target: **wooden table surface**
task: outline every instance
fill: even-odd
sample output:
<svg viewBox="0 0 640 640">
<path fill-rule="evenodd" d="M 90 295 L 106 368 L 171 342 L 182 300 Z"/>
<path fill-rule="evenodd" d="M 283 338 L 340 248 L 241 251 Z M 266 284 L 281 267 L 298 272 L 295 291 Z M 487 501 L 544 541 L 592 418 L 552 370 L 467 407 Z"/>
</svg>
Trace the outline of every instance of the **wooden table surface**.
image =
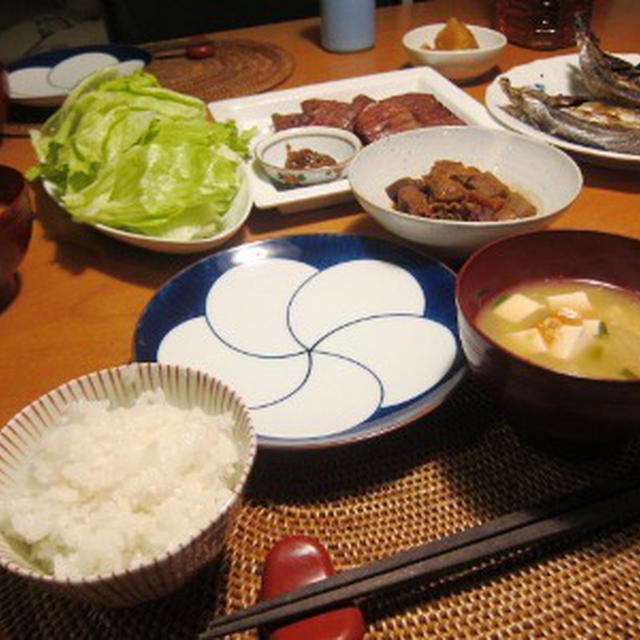
<svg viewBox="0 0 640 640">
<path fill-rule="evenodd" d="M 36 219 L 29 251 L 19 270 L 21 289 L 17 297 L 0 315 L 0 424 L 37 396 L 75 376 L 131 360 L 135 325 L 146 304 L 168 279 L 203 255 L 177 256 L 157 254 L 130 247 L 73 222 L 34 184 Z M 294 72 L 278 89 L 399 69 L 409 65 L 400 41 L 405 31 L 423 24 L 445 20 L 454 8 L 459 18 L 470 23 L 490 25 L 491 14 L 489 2 L 432 0 L 413 4 L 378 9 L 376 44 L 371 50 L 349 54 L 335 54 L 324 51 L 319 44 L 319 18 L 308 19 L 225 32 L 215 37 L 245 37 L 276 43 L 293 54 L 296 64 Z M 614 232 L 640 238 L 640 173 L 581 164 L 585 181 L 584 189 L 571 208 L 552 225 L 558 228 L 584 228 Z M 287 234 L 327 232 L 345 232 L 390 237 L 353 202 L 331 208 L 290 215 L 254 210 L 244 228 L 222 248 L 227 248 L 258 239 Z M 635 0 L 597 0 L 592 23 L 604 49 L 622 52 L 637 51 L 640 3 Z M 0 163 L 25 171 L 36 159 L 27 138 L 5 138 L 0 145 Z M 501 71 L 537 58 L 572 52 L 568 50 L 541 52 L 508 45 L 500 61 Z M 482 102 L 488 80 L 463 87 L 470 95 Z"/>
</svg>

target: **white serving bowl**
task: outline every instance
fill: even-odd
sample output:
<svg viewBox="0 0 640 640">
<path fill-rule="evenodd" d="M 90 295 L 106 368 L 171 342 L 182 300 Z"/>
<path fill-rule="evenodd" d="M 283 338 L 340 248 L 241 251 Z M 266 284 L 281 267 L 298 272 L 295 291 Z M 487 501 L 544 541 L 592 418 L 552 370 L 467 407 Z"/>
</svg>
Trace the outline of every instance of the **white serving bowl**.
<svg viewBox="0 0 640 640">
<path fill-rule="evenodd" d="M 351 164 L 348 177 L 351 188 L 360 205 L 381 225 L 398 236 L 429 247 L 432 253 L 445 258 L 464 258 L 477 248 L 504 236 L 545 227 L 574 201 L 581 189 L 583 180 L 579 167 L 567 154 L 549 145 L 532 140 L 522 135 L 500 130 L 468 126 L 454 126 L 417 129 L 392 135 L 363 148 Z M 492 173 L 509 187 L 527 197 L 539 210 L 536 216 L 513 220 L 473 222 L 424 218 L 395 210 L 385 188 L 402 177 L 416 178 L 428 173 L 436 160 L 453 160 Z"/>
<path fill-rule="evenodd" d="M 501 52 L 507 44 L 507 38 L 501 33 L 489 28 L 471 25 L 467 25 L 480 47 L 476 49 L 444 51 L 422 48 L 425 43 L 433 47 L 437 35 L 447 24 L 437 23 L 416 28 L 406 33 L 403 38 L 403 45 L 413 65 L 426 65 L 434 68 L 443 75 L 452 80 L 460 81 L 473 79 L 486 73 L 496 65 Z"/>
<path fill-rule="evenodd" d="M 64 407 L 81 399 L 94 400 L 109 399 L 117 406 L 127 406 L 145 390 L 162 389 L 169 403 L 182 408 L 200 407 L 207 414 L 232 413 L 234 424 L 233 435 L 240 451 L 240 461 L 232 490 L 232 497 L 219 507 L 215 516 L 202 530 L 194 530 L 190 538 L 173 549 L 129 570 L 74 580 L 60 580 L 32 566 L 0 530 L 0 567 L 51 592 L 100 605 L 114 607 L 128 606 L 165 595 L 176 589 L 197 571 L 221 552 L 226 541 L 227 533 L 240 508 L 243 490 L 256 455 L 257 439 L 248 411 L 236 394 L 222 383 L 201 372 L 178 366 L 155 363 L 133 363 L 95 372 L 70 381 L 43 395 L 21 411 L 0 430 L 0 491 L 4 489 L 15 469 L 20 467 L 44 431 L 57 423 Z"/>
<path fill-rule="evenodd" d="M 218 247 L 226 242 L 241 229 L 251 212 L 253 205 L 248 182 L 247 170 L 243 165 L 241 169 L 243 177 L 237 193 L 224 215 L 224 224 L 222 229 L 210 236 L 188 240 L 181 240 L 158 237 L 128 231 L 98 223 L 85 223 L 106 235 L 127 244 L 159 253 L 174 254 L 188 254 L 204 252 Z M 57 197 L 54 185 L 44 180 L 43 185 L 48 194 L 62 207 L 64 207 Z"/>
<path fill-rule="evenodd" d="M 254 151 L 257 163 L 272 181 L 283 186 L 296 187 L 330 182 L 344 177 L 353 158 L 360 149 L 362 145 L 358 137 L 351 132 L 334 127 L 316 126 L 307 126 L 287 129 L 268 135 L 257 142 Z M 308 149 L 331 156 L 337 163 L 319 168 L 291 169 L 285 168 L 288 146 L 293 150 Z"/>
</svg>

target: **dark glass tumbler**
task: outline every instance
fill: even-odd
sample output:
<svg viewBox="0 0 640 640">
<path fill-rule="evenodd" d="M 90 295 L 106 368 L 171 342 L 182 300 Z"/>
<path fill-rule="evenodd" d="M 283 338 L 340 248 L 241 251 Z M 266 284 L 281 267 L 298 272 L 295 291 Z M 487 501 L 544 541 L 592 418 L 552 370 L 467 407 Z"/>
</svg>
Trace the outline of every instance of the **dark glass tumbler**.
<svg viewBox="0 0 640 640">
<path fill-rule="evenodd" d="M 504 34 L 511 43 L 534 49 L 556 49 L 575 46 L 575 15 L 582 15 L 589 22 L 593 7 L 593 0 L 496 0 L 495 9 L 495 27 Z"/>
</svg>

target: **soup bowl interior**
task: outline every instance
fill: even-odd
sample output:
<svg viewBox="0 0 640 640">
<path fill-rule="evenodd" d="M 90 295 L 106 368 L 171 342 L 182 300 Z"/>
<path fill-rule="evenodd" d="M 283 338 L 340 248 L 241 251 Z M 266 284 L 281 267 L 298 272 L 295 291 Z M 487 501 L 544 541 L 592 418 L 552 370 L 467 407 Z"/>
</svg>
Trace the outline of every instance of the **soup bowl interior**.
<svg viewBox="0 0 640 640">
<path fill-rule="evenodd" d="M 640 379 L 599 379 L 562 373 L 534 364 L 504 348 L 480 329 L 477 323 L 480 311 L 501 292 L 534 280 L 583 280 L 615 286 L 640 296 L 640 244 L 637 240 L 600 232 L 561 230 L 552 230 L 521 234 L 497 241 L 474 253 L 463 266 L 457 279 L 456 298 L 461 342 L 471 370 L 483 384 L 503 402 L 506 416 L 513 426 L 534 437 L 587 442 L 624 439 L 640 432 Z"/>
</svg>

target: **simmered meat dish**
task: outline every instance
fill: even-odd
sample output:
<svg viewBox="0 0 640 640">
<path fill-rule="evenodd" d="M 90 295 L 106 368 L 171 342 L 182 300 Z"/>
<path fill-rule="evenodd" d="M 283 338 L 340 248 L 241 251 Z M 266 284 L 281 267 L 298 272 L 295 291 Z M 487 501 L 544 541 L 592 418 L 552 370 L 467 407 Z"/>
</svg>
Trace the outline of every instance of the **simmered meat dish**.
<svg viewBox="0 0 640 640">
<path fill-rule="evenodd" d="M 474 167 L 467 167 L 463 163 L 446 160 L 438 160 L 429 173 L 419 178 L 404 177 L 385 188 L 396 209 L 403 212 L 422 217 L 466 221 L 490 221 L 505 220 L 529 217 L 537 213 L 536 209 L 524 196 L 511 190 L 490 172 L 484 172 Z"/>
<path fill-rule="evenodd" d="M 272 120 L 276 130 L 309 125 L 332 126 L 348 130 L 354 133 L 366 144 L 393 133 L 421 127 L 441 125 L 462 125 L 466 124 L 431 94 L 414 92 L 393 96 L 380 100 L 375 100 L 365 95 L 358 95 L 350 103 L 335 100 L 309 99 L 301 102 L 301 112 L 286 114 L 272 114 Z"/>
</svg>

